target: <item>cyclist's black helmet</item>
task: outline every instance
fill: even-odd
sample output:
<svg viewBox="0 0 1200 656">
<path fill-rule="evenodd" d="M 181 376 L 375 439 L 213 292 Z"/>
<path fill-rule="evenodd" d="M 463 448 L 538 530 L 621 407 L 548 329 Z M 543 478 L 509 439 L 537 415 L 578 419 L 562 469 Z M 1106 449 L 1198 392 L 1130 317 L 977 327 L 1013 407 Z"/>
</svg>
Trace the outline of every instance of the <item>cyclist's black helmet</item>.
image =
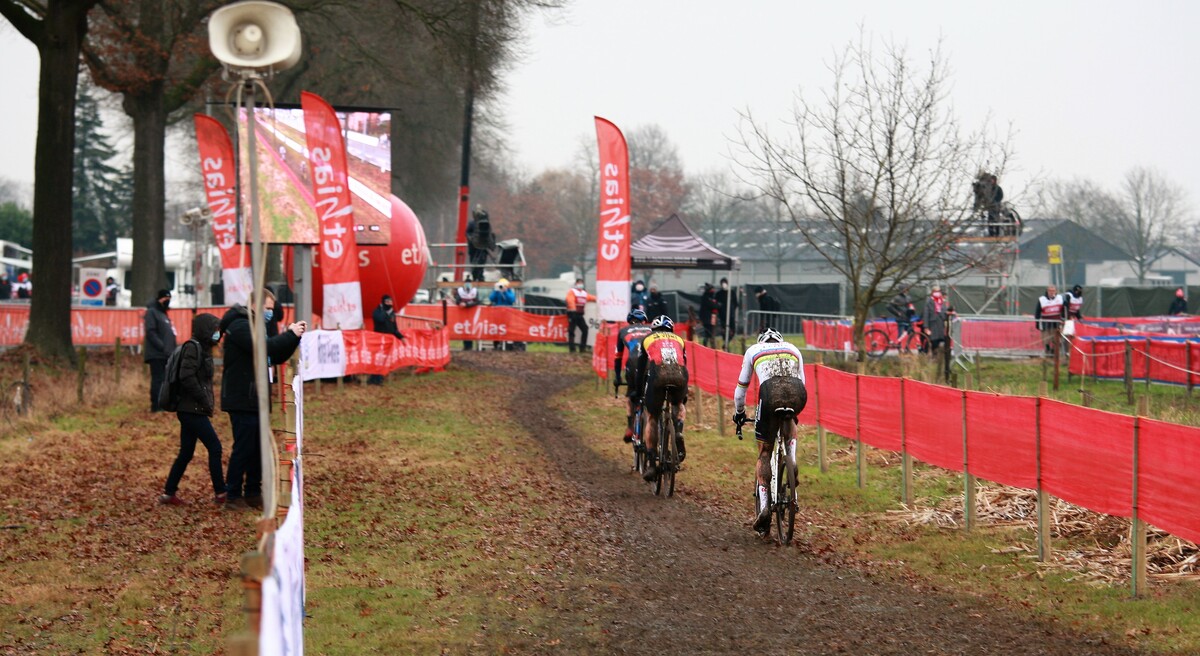
<svg viewBox="0 0 1200 656">
<path fill-rule="evenodd" d="M 640 309 L 633 309 L 627 316 L 627 323 L 647 323 L 648 318 L 644 311 Z"/>
</svg>

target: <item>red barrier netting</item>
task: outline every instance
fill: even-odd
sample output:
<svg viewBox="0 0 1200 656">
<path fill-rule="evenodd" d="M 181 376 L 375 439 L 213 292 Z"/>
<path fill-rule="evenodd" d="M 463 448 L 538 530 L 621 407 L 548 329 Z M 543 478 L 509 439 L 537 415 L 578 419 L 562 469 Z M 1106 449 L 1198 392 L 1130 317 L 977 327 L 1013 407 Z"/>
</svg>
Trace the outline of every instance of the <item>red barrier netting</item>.
<svg viewBox="0 0 1200 656">
<path fill-rule="evenodd" d="M 807 404 L 805 410 L 798 414 L 799 424 L 813 426 L 817 426 L 816 403 L 816 365 L 810 364 L 805 364 L 804 367 L 806 391 L 807 391 Z"/>
<path fill-rule="evenodd" d="M 447 330 L 411 329 L 405 333 L 405 339 L 401 340 L 391 335 L 362 330 L 342 331 L 346 356 L 346 374 L 386 374 L 399 368 L 409 366 L 442 370 L 450 361 L 449 340 Z"/>
<path fill-rule="evenodd" d="M 1065 500 L 1097 512 L 1124 517 L 1131 517 L 1133 417 L 1086 408 L 1042 398 L 1040 417 L 1042 484 L 1046 491 Z"/>
<path fill-rule="evenodd" d="M 688 342 L 686 349 L 690 382 L 694 385 L 698 385 L 702 392 L 709 394 L 717 394 L 716 375 L 716 360 L 710 355 L 703 353 L 709 350 L 695 342 Z"/>
<path fill-rule="evenodd" d="M 859 429 L 862 441 L 871 446 L 892 451 L 901 451 L 901 393 L 902 379 L 871 376 L 858 376 L 858 400 L 861 408 Z"/>
<path fill-rule="evenodd" d="M 961 321 L 960 346 L 966 350 L 1028 350 L 1041 348 L 1041 335 L 1032 319 L 1025 321 L 970 319 Z"/>
<path fill-rule="evenodd" d="M 1200 495 L 1200 428 L 1183 426 L 1142 418 L 1139 421 L 1139 457 L 1138 506 L 1140 518 L 1170 533 L 1200 543 L 1200 514 L 1196 509 L 1196 501 Z"/>
<path fill-rule="evenodd" d="M 1015 397 L 970 391 L 966 394 L 968 467 L 971 473 L 981 478 L 1007 485 L 1031 489 L 1037 489 L 1037 447 L 1035 431 L 1037 412 L 1037 399 L 1032 397 Z"/>
<path fill-rule="evenodd" d="M 963 392 L 956 389 L 909 380 L 905 380 L 905 440 L 909 453 L 921 461 L 954 471 L 961 472 L 963 467 L 963 433 L 962 416 Z"/>
<path fill-rule="evenodd" d="M 838 435 L 852 440 L 857 439 L 856 405 L 857 401 L 855 375 L 827 367 L 816 367 L 817 391 L 820 407 L 819 422 L 828 430 Z"/>
<path fill-rule="evenodd" d="M 601 330 L 596 333 L 594 339 L 592 357 L 592 367 L 594 372 L 602 379 L 607 380 L 608 376 L 608 369 L 611 365 L 613 356 L 615 355 L 615 344 L 611 346 L 609 336 L 605 330 Z"/>
</svg>

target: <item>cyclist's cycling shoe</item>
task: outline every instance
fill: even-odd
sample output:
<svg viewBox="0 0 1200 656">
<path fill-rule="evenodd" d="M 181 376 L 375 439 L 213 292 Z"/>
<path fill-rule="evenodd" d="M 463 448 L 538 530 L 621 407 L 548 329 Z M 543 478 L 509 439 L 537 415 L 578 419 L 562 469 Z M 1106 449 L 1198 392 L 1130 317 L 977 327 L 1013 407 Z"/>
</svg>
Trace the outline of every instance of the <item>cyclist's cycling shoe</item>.
<svg viewBox="0 0 1200 656">
<path fill-rule="evenodd" d="M 682 463 L 686 457 L 686 452 L 683 434 L 681 425 L 677 427 L 676 442 L 676 446 L 678 453 L 678 463 Z"/>
<path fill-rule="evenodd" d="M 771 515 L 769 506 L 763 508 L 754 522 L 753 529 L 758 533 L 765 536 L 769 531 Z"/>
<path fill-rule="evenodd" d="M 633 440 L 633 433 L 631 429 L 627 429 L 623 437 L 623 441 L 626 443 L 631 443 Z"/>
<path fill-rule="evenodd" d="M 642 477 L 647 482 L 652 482 L 658 477 L 658 468 L 656 462 L 650 461 L 645 466 Z"/>
</svg>

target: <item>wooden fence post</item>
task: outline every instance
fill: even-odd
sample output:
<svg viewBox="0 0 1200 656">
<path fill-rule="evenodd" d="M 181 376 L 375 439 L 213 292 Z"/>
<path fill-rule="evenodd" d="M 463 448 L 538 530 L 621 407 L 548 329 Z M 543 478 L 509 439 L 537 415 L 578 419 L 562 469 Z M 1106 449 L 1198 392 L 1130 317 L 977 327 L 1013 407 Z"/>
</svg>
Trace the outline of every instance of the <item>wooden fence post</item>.
<svg viewBox="0 0 1200 656">
<path fill-rule="evenodd" d="M 81 346 L 78 350 L 78 360 L 77 401 L 81 406 L 84 402 L 84 383 L 86 375 L 86 365 L 87 353 L 86 348 Z"/>
<path fill-rule="evenodd" d="M 1185 342 L 1186 366 L 1187 395 L 1189 400 L 1192 394 L 1194 383 L 1192 372 L 1193 366 L 1192 345 L 1192 341 L 1190 340 Z"/>
<path fill-rule="evenodd" d="M 120 336 L 115 337 L 114 350 L 114 361 L 115 385 L 119 388 L 121 381 L 121 340 Z"/>
<path fill-rule="evenodd" d="M 905 396 L 906 378 L 901 378 L 900 385 L 900 410 L 901 426 L 900 431 L 902 462 L 902 495 L 905 506 L 911 508 L 913 503 L 912 496 L 912 458 L 907 448 Z"/>
<path fill-rule="evenodd" d="M 861 436 L 861 406 L 859 400 L 860 383 L 865 362 L 858 362 L 858 372 L 855 376 L 855 443 L 857 479 L 857 487 L 861 489 L 865 487 L 865 479 L 866 475 L 864 447 Z"/>
<path fill-rule="evenodd" d="M 1151 366 L 1150 347 L 1151 345 L 1150 338 L 1147 337 L 1145 343 L 1146 372 L 1145 373 L 1145 386 L 1148 392 L 1150 388 L 1151 380 Z"/>
<path fill-rule="evenodd" d="M 821 422 L 820 393 L 819 373 L 823 366 L 823 354 L 817 353 L 817 365 L 814 369 L 814 377 L 816 384 L 816 401 L 815 405 L 817 429 L 818 464 L 820 473 L 827 473 L 826 435 L 825 430 Z"/>
<path fill-rule="evenodd" d="M 1060 383 L 1061 344 L 1062 340 L 1061 325 L 1055 332 L 1053 352 L 1053 390 L 1058 392 Z"/>
<path fill-rule="evenodd" d="M 1037 490 L 1038 536 L 1038 562 L 1048 562 L 1051 558 L 1050 521 L 1049 496 L 1044 489 L 1042 472 L 1041 425 L 1041 415 L 1042 397 L 1038 397 L 1035 402 L 1035 446 Z"/>
<path fill-rule="evenodd" d="M 962 429 L 963 451 L 964 485 L 964 518 L 965 530 L 970 531 L 974 528 L 976 517 L 976 503 L 975 476 L 971 474 L 969 466 L 968 446 L 967 397 L 967 390 L 962 390 Z"/>
<path fill-rule="evenodd" d="M 1127 402 L 1130 406 L 1134 404 L 1132 373 L 1132 343 L 1127 338 L 1124 342 L 1125 347 L 1124 378 L 1124 384 L 1127 397 Z"/>
<path fill-rule="evenodd" d="M 1138 414 L 1134 419 L 1132 465 L 1133 470 L 1132 493 L 1131 552 L 1131 575 L 1132 595 L 1137 598 L 1145 593 L 1147 584 L 1147 535 L 1146 524 L 1140 519 L 1139 508 L 1140 428 L 1141 418 L 1149 412 L 1149 400 L 1147 396 L 1143 396 L 1139 399 Z"/>
<path fill-rule="evenodd" d="M 714 348 L 715 379 L 717 390 L 718 412 L 717 423 L 720 436 L 724 437 L 726 431 L 724 421 L 725 414 L 724 411 L 724 399 L 721 393 L 721 386 L 719 374 L 719 357 L 718 353 Z"/>
</svg>

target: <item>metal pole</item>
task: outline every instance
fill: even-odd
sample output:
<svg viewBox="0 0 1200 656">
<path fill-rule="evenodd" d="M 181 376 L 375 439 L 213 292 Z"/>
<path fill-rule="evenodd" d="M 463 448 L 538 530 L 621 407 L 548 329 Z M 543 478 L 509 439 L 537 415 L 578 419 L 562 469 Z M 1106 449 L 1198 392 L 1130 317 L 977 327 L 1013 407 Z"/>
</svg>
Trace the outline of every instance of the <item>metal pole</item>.
<svg viewBox="0 0 1200 656">
<path fill-rule="evenodd" d="M 274 443 L 270 425 L 265 322 L 262 321 L 261 311 L 264 300 L 263 285 L 265 274 L 265 245 L 262 241 L 258 202 L 256 126 L 254 116 L 254 80 L 247 83 L 246 118 L 248 136 L 249 188 L 251 215 L 251 255 L 254 284 L 252 292 L 252 305 L 249 313 L 252 341 L 252 352 L 258 408 L 262 492 L 263 500 L 263 518 L 270 518 L 275 516 L 275 485 L 276 481 Z"/>
</svg>

